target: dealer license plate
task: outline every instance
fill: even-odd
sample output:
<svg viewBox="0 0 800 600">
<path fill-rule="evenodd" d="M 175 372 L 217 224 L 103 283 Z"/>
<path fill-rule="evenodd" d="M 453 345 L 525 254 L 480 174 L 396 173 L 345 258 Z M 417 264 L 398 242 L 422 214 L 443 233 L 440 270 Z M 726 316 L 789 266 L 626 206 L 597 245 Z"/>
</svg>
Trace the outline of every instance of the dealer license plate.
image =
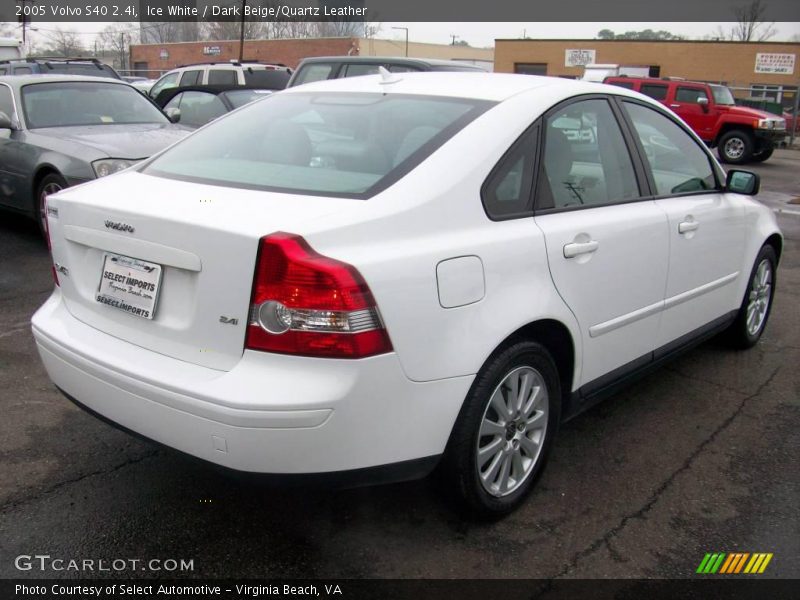
<svg viewBox="0 0 800 600">
<path fill-rule="evenodd" d="M 148 319 L 152 319 L 155 312 L 161 278 L 162 269 L 161 265 L 117 254 L 105 253 L 99 288 L 96 297 L 96 301 L 131 314 Z"/>
</svg>

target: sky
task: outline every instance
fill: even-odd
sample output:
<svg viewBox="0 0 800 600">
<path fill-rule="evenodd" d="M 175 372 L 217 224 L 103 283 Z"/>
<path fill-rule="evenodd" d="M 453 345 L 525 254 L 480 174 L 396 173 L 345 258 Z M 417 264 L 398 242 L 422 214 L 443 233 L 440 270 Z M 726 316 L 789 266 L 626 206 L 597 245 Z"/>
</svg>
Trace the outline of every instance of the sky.
<svg viewBox="0 0 800 600">
<path fill-rule="evenodd" d="M 519 38 L 525 36 L 533 38 L 594 38 L 601 29 L 610 29 L 617 32 L 648 29 L 665 30 L 694 39 L 701 39 L 705 36 L 714 34 L 720 26 L 727 31 L 734 23 L 652 22 L 622 22 L 600 23 L 595 22 L 529 23 L 503 22 L 445 22 L 427 23 L 423 22 L 405 23 L 386 22 L 381 24 L 378 38 L 405 40 L 405 32 L 391 27 L 407 27 L 409 31 L 409 41 L 448 44 L 452 42 L 453 35 L 475 47 L 493 46 L 495 38 Z M 40 31 L 31 33 L 40 45 L 46 44 L 48 31 L 58 27 L 64 30 L 79 32 L 87 46 L 94 42 L 94 35 L 109 23 L 89 23 L 81 22 L 51 23 L 43 22 L 35 25 Z M 780 22 L 774 24 L 778 32 L 769 41 L 785 41 L 800 35 L 800 22 Z"/>
</svg>

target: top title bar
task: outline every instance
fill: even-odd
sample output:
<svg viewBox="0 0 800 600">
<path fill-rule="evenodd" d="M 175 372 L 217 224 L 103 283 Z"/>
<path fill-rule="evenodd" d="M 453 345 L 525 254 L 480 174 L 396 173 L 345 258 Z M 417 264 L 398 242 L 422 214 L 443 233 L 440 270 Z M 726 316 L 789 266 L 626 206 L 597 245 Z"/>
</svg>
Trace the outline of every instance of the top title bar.
<svg viewBox="0 0 800 600">
<path fill-rule="evenodd" d="M 262 21 L 470 22 L 494 21 L 527 22 L 675 22 L 716 22 L 737 21 L 735 10 L 751 0 L 638 0 L 490 0 L 367 0 L 0 0 L 0 21 L 55 22 L 82 22 L 237 21 L 245 20 Z M 766 0 L 763 21 L 800 22 L 800 2 L 796 0 Z"/>
</svg>

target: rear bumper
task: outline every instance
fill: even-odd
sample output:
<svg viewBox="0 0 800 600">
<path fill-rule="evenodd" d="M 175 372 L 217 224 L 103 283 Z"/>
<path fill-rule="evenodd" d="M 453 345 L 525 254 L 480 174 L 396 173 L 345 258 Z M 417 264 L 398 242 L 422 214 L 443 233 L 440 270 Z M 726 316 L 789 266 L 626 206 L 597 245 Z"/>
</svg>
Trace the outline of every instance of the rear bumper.
<svg viewBox="0 0 800 600">
<path fill-rule="evenodd" d="M 423 383 L 412 382 L 404 375 L 396 355 L 388 354 L 355 361 L 302 358 L 247 351 L 232 371 L 219 371 L 191 364 L 149 351 L 101 332 L 75 319 L 66 309 L 58 288 L 32 319 L 33 332 L 42 361 L 53 382 L 80 405 L 130 431 L 202 459 L 236 470 L 276 474 L 317 474 L 351 471 L 413 461 L 414 467 L 435 463 L 430 458 L 442 454 L 456 417 L 473 378 L 461 377 Z"/>
</svg>

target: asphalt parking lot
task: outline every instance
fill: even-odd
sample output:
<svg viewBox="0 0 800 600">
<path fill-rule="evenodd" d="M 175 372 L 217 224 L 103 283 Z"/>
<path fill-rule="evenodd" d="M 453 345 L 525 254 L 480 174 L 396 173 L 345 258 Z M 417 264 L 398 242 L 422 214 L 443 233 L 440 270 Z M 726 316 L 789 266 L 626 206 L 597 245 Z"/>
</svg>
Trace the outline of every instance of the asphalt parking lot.
<svg viewBox="0 0 800 600">
<path fill-rule="evenodd" d="M 193 560 L 194 570 L 168 574 L 181 577 L 280 577 L 521 578 L 691 577 L 706 552 L 774 552 L 767 576 L 800 578 L 800 330 L 800 206 L 788 203 L 800 194 L 800 152 L 779 150 L 771 160 L 753 168 L 762 174 L 762 200 L 777 210 L 786 241 L 771 320 L 763 340 L 751 351 L 734 353 L 712 340 L 563 427 L 547 471 L 523 508 L 498 524 L 473 524 L 456 517 L 429 481 L 345 491 L 268 489 L 252 478 L 234 477 L 179 454 L 127 436 L 75 408 L 57 392 L 42 369 L 29 328 L 29 319 L 52 289 L 49 256 L 32 223 L 0 213 L 0 414 L 0 577 L 77 577 L 80 573 L 17 571 L 14 559 L 19 555 L 45 554 L 70 559 L 160 558 Z M 133 571 L 120 575 L 154 577 L 163 573 Z"/>
</svg>

